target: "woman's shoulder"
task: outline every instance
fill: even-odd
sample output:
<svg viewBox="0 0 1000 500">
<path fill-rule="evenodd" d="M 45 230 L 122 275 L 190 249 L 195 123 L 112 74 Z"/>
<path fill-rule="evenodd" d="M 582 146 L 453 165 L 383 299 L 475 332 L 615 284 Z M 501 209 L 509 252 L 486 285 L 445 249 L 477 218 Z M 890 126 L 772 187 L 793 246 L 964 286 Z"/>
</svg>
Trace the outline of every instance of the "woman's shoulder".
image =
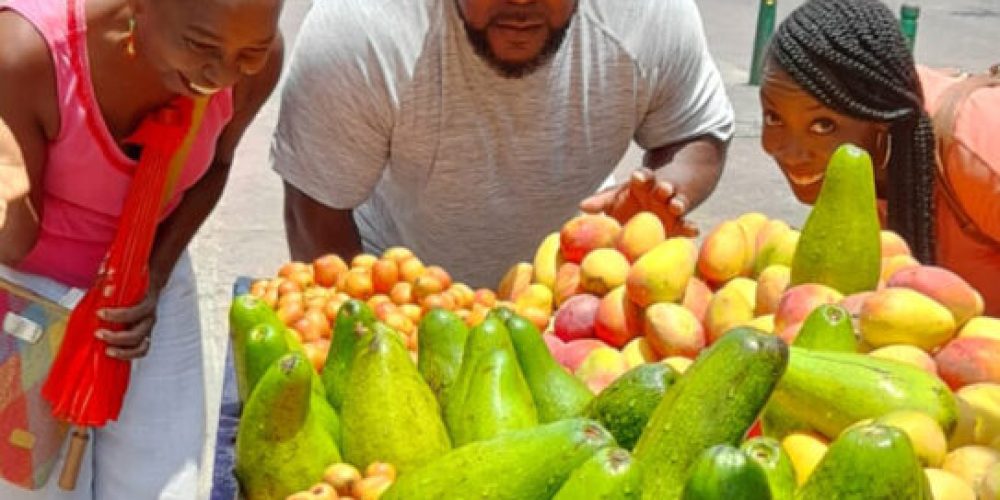
<svg viewBox="0 0 1000 500">
<path fill-rule="evenodd" d="M 941 68 L 918 65 L 916 67 L 921 84 L 924 96 L 924 108 L 932 117 L 940 106 L 941 98 L 948 88 L 962 80 L 963 72 L 957 69 L 951 68 Z"/>
<path fill-rule="evenodd" d="M 16 113 L 33 114 L 42 122 L 58 121 L 55 82 L 55 71 L 48 44 L 33 24 L 21 15 L 11 10 L 0 10 L 0 103 L 0 111 L 4 114 Z M 47 132 L 53 133 L 58 128 L 55 123 L 51 124 L 46 123 Z"/>
</svg>

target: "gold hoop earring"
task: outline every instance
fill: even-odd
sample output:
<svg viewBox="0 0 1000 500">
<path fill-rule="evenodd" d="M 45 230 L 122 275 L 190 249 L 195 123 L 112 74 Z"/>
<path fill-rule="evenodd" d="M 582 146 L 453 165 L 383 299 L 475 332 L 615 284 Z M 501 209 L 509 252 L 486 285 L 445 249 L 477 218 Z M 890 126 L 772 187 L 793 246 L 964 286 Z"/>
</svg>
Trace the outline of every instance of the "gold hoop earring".
<svg viewBox="0 0 1000 500">
<path fill-rule="evenodd" d="M 126 53 L 129 57 L 135 57 L 136 53 L 135 44 L 135 35 L 136 23 L 134 17 L 130 17 L 128 23 L 129 23 L 128 32 L 126 39 L 125 49 Z"/>
</svg>

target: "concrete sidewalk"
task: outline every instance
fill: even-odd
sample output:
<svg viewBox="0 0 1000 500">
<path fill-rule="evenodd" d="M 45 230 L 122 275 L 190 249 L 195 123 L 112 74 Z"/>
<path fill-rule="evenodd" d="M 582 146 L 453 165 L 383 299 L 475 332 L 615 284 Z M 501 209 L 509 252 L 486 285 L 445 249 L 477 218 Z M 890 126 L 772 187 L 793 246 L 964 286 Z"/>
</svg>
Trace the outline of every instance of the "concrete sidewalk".
<svg viewBox="0 0 1000 500">
<path fill-rule="evenodd" d="M 268 167 L 268 148 L 277 113 L 277 91 L 247 132 L 238 151 L 232 175 L 222 200 L 191 246 L 202 304 L 202 321 L 205 327 L 207 395 L 211 410 L 218 408 L 227 331 L 226 313 L 234 280 L 240 275 L 271 276 L 288 257 L 283 235 L 281 181 Z M 724 77 L 737 114 L 737 132 L 731 146 L 726 171 L 713 197 L 691 215 L 704 232 L 723 220 L 753 210 L 800 225 L 806 210 L 793 199 L 783 178 L 759 147 L 760 112 L 756 88 L 747 85 L 758 2 L 754 0 L 698 0 L 712 52 Z M 922 64 L 980 70 L 1000 60 L 995 33 L 1000 17 L 1000 0 L 909 1 L 922 7 L 916 46 L 916 59 Z M 290 50 L 310 1 L 306 0 L 287 0 L 282 26 Z M 623 158 L 618 170 L 623 173 L 639 164 L 642 152 L 634 148 Z M 803 0 L 779 0 L 779 21 Z M 213 415 L 208 428 L 214 442 L 216 422 Z M 202 489 L 207 493 L 211 476 L 206 474 Z M 896 13 L 902 1 L 887 2 Z M 211 450 L 206 450 L 206 463 L 211 463 Z"/>
</svg>

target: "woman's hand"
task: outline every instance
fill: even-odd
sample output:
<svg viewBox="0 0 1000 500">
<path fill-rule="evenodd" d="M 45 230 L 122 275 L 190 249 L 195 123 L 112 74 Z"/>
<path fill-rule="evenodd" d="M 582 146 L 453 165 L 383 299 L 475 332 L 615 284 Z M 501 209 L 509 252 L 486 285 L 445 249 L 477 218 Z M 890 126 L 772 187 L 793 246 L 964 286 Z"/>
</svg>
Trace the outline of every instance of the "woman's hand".
<svg viewBox="0 0 1000 500">
<path fill-rule="evenodd" d="M 136 305 L 131 307 L 102 309 L 98 313 L 99 317 L 106 321 L 123 325 L 123 329 L 119 331 L 98 330 L 97 337 L 107 343 L 107 356 L 124 360 L 143 358 L 148 352 L 151 342 L 151 334 L 156 321 L 156 314 L 159 295 L 159 290 L 151 287 L 142 301 Z"/>
<path fill-rule="evenodd" d="M 28 195 L 30 183 L 26 170 L 22 165 L 10 164 L 6 162 L 0 156 L 0 230 L 5 227 L 10 209 L 16 201 L 23 199 Z"/>
<path fill-rule="evenodd" d="M 580 205 L 581 210 L 588 213 L 598 213 L 603 212 L 623 223 L 639 212 L 648 211 L 658 216 L 663 224 L 667 234 L 693 237 L 698 234 L 697 226 L 683 218 L 688 209 L 688 201 L 682 193 L 678 193 L 671 182 L 658 180 L 653 171 L 646 168 L 640 168 L 632 173 L 629 181 L 596 194 L 582 201 Z"/>
</svg>

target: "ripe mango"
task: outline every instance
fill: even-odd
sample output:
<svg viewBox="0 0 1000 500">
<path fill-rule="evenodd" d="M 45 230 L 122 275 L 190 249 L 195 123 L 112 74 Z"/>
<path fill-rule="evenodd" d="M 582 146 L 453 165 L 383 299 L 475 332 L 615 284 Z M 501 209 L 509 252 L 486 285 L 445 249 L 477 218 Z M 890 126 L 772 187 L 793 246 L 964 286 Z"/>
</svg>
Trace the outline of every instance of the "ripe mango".
<svg viewBox="0 0 1000 500">
<path fill-rule="evenodd" d="M 917 457 L 925 467 L 938 467 L 943 463 L 947 452 L 947 441 L 943 431 L 936 421 L 925 413 L 914 410 L 894 410 L 876 419 L 875 423 L 896 427 L 904 432 L 909 438 Z"/>
<path fill-rule="evenodd" d="M 884 229 L 880 231 L 880 243 L 881 255 L 883 259 L 899 255 L 912 256 L 911 251 L 907 243 L 899 234 L 892 231 Z"/>
<path fill-rule="evenodd" d="M 912 289 L 925 295 L 945 306 L 954 316 L 955 324 L 960 327 L 972 318 L 981 315 L 984 309 L 984 301 L 980 294 L 962 278 L 950 270 L 935 266 L 921 266 L 898 270 L 887 282 L 887 287 L 900 287 Z"/>
<path fill-rule="evenodd" d="M 580 265 L 580 284 L 584 292 L 590 293 L 601 297 L 616 287 L 624 284 L 629 270 L 629 262 L 621 252 L 611 248 L 601 248 L 589 252 L 583 259 Z"/>
<path fill-rule="evenodd" d="M 983 446 L 971 445 L 958 448 L 948 453 L 941 468 L 958 476 L 970 484 L 977 493 L 981 490 L 988 470 L 1000 461 L 1000 451 Z"/>
<path fill-rule="evenodd" d="M 769 314 L 767 315 L 759 316 L 741 325 L 755 328 L 766 333 L 774 333 L 774 314 Z"/>
<path fill-rule="evenodd" d="M 711 344 L 720 338 L 730 329 L 750 321 L 754 318 L 754 303 L 756 299 L 756 283 L 746 278 L 736 278 L 727 283 L 724 287 L 718 290 L 710 302 L 705 322 L 707 343 Z"/>
<path fill-rule="evenodd" d="M 800 485 L 804 484 L 828 450 L 828 441 L 812 434 L 800 433 L 791 433 L 782 440 L 781 444 L 792 462 L 796 475 L 796 482 Z"/>
<path fill-rule="evenodd" d="M 662 222 L 654 213 L 644 211 L 634 215 L 624 225 L 615 246 L 630 262 L 634 262 L 640 257 L 666 239 L 666 234 Z"/>
<path fill-rule="evenodd" d="M 560 233 L 554 232 L 545 237 L 536 251 L 533 262 L 533 273 L 534 281 L 542 284 L 555 291 L 556 277 L 559 267 L 562 263 L 562 258 L 560 250 Z"/>
<path fill-rule="evenodd" d="M 636 337 L 627 343 L 621 352 L 624 357 L 629 368 L 630 369 L 643 364 L 656 362 L 661 358 L 653 349 L 648 341 L 643 337 Z"/>
<path fill-rule="evenodd" d="M 761 271 L 757 279 L 758 283 L 755 304 L 755 315 L 761 315 L 774 314 L 777 310 L 778 304 L 783 294 L 789 285 L 790 279 L 790 267 L 783 265 L 777 264 L 768 267 Z"/>
<path fill-rule="evenodd" d="M 948 444 L 952 448 L 974 444 L 992 447 L 1000 452 L 1000 384 L 981 383 L 966 386 L 958 390 L 955 394 L 958 404 L 959 413 L 958 424 L 955 429 Z"/>
<path fill-rule="evenodd" d="M 697 267 L 700 276 L 710 284 L 718 286 L 742 274 L 747 265 L 753 258 L 753 250 L 749 243 L 743 227 L 735 221 L 725 221 L 712 230 L 706 237 L 701 247 L 698 258 Z"/>
<path fill-rule="evenodd" d="M 863 304 L 860 319 L 862 336 L 866 343 L 874 347 L 879 347 L 891 344 L 910 344 L 921 348 L 929 352 L 951 339 L 955 333 L 955 325 L 953 316 L 945 307 L 927 296 L 907 288 L 885 288 L 874 293 Z"/>
<path fill-rule="evenodd" d="M 1000 319 L 986 316 L 979 316 L 971 319 L 961 328 L 957 336 L 958 338 L 973 337 L 977 337 L 992 338 L 1000 340 Z"/>
<path fill-rule="evenodd" d="M 579 338 L 596 338 L 595 327 L 597 314 L 601 299 L 589 294 L 579 294 L 570 298 L 559 308 L 554 320 L 554 334 L 563 341 L 567 341 Z"/>
<path fill-rule="evenodd" d="M 904 269 L 919 267 L 920 263 L 916 259 L 909 255 L 895 255 L 881 259 L 880 268 L 879 288 L 884 287 L 887 282 L 898 272 Z"/>
<path fill-rule="evenodd" d="M 1000 383 L 1000 340 L 989 338 L 966 337 L 952 340 L 945 345 L 935 356 L 941 378 L 954 389 L 981 382 Z"/>
<path fill-rule="evenodd" d="M 755 262 L 755 271 L 758 273 L 767 267 L 777 264 L 781 264 L 791 267 L 798 245 L 801 234 L 798 230 L 792 229 L 788 229 L 784 231 L 777 230 L 769 235 L 768 238 L 758 250 Z"/>
<path fill-rule="evenodd" d="M 577 294 L 582 292 L 580 284 L 580 266 L 575 263 L 567 262 L 562 264 L 557 272 L 556 283 L 554 291 L 555 295 L 554 299 L 557 306 L 562 304 L 569 298 Z"/>
<path fill-rule="evenodd" d="M 620 351 L 611 347 L 599 347 L 589 353 L 577 369 L 574 374 L 586 384 L 593 394 L 597 394 L 629 369 L 627 362 Z"/>
<path fill-rule="evenodd" d="M 868 355 L 884 359 L 888 359 L 897 361 L 915 366 L 933 375 L 937 375 L 937 365 L 933 358 L 925 351 L 915 346 L 904 344 L 894 344 L 875 349 L 869 352 Z"/>
<path fill-rule="evenodd" d="M 564 225 L 560 233 L 561 250 L 563 258 L 568 262 L 581 263 L 586 254 L 598 248 L 614 248 L 622 228 L 618 221 L 608 216 L 601 214 L 584 214 L 573 218 Z"/>
<path fill-rule="evenodd" d="M 497 289 L 497 297 L 499 300 L 512 301 L 532 283 L 533 273 L 533 265 L 525 262 L 521 262 L 513 265 L 507 272 L 501 280 Z"/>
<path fill-rule="evenodd" d="M 968 484 L 960 477 L 950 472 L 935 468 L 925 468 L 924 471 L 929 482 L 933 499 L 948 500 L 976 500 L 976 494 L 972 487 Z"/>
<path fill-rule="evenodd" d="M 641 328 L 637 329 L 631 327 L 628 315 L 635 314 L 629 307 L 629 303 L 624 286 L 619 286 L 603 297 L 598 307 L 595 323 L 595 333 L 598 338 L 610 345 L 619 348 L 623 347 L 627 342 L 641 333 Z M 641 318 L 638 323 L 641 325 Z"/>
<path fill-rule="evenodd" d="M 645 309 L 644 335 L 649 345 L 659 357 L 682 356 L 693 358 L 704 348 L 706 341 L 703 326 L 693 314 L 685 307 L 671 303 L 656 303 Z"/>
<path fill-rule="evenodd" d="M 707 313 L 708 307 L 713 295 L 712 291 L 703 281 L 696 277 L 692 277 L 689 281 L 684 293 L 681 304 L 689 310 L 699 321 L 703 323 Z"/>
<path fill-rule="evenodd" d="M 693 276 L 697 259 L 697 249 L 692 239 L 680 237 L 673 237 L 658 245 L 637 260 L 630 269 L 626 279 L 627 293 L 630 300 L 642 307 L 658 302 L 676 302 L 682 298 L 689 280 Z"/>
<path fill-rule="evenodd" d="M 746 262 L 741 275 L 746 276 L 753 276 L 757 252 L 757 237 L 769 221 L 767 216 L 758 212 L 749 212 L 741 215 L 734 220 L 741 226 L 746 240 L 746 244 L 749 251 L 750 257 Z"/>
<path fill-rule="evenodd" d="M 817 307 L 824 304 L 835 304 L 843 299 L 843 295 L 831 288 L 820 284 L 805 284 L 789 287 L 782 296 L 775 313 L 775 333 L 780 336 L 788 343 L 792 343 L 796 336 L 801 325 L 812 311 Z"/>
</svg>

